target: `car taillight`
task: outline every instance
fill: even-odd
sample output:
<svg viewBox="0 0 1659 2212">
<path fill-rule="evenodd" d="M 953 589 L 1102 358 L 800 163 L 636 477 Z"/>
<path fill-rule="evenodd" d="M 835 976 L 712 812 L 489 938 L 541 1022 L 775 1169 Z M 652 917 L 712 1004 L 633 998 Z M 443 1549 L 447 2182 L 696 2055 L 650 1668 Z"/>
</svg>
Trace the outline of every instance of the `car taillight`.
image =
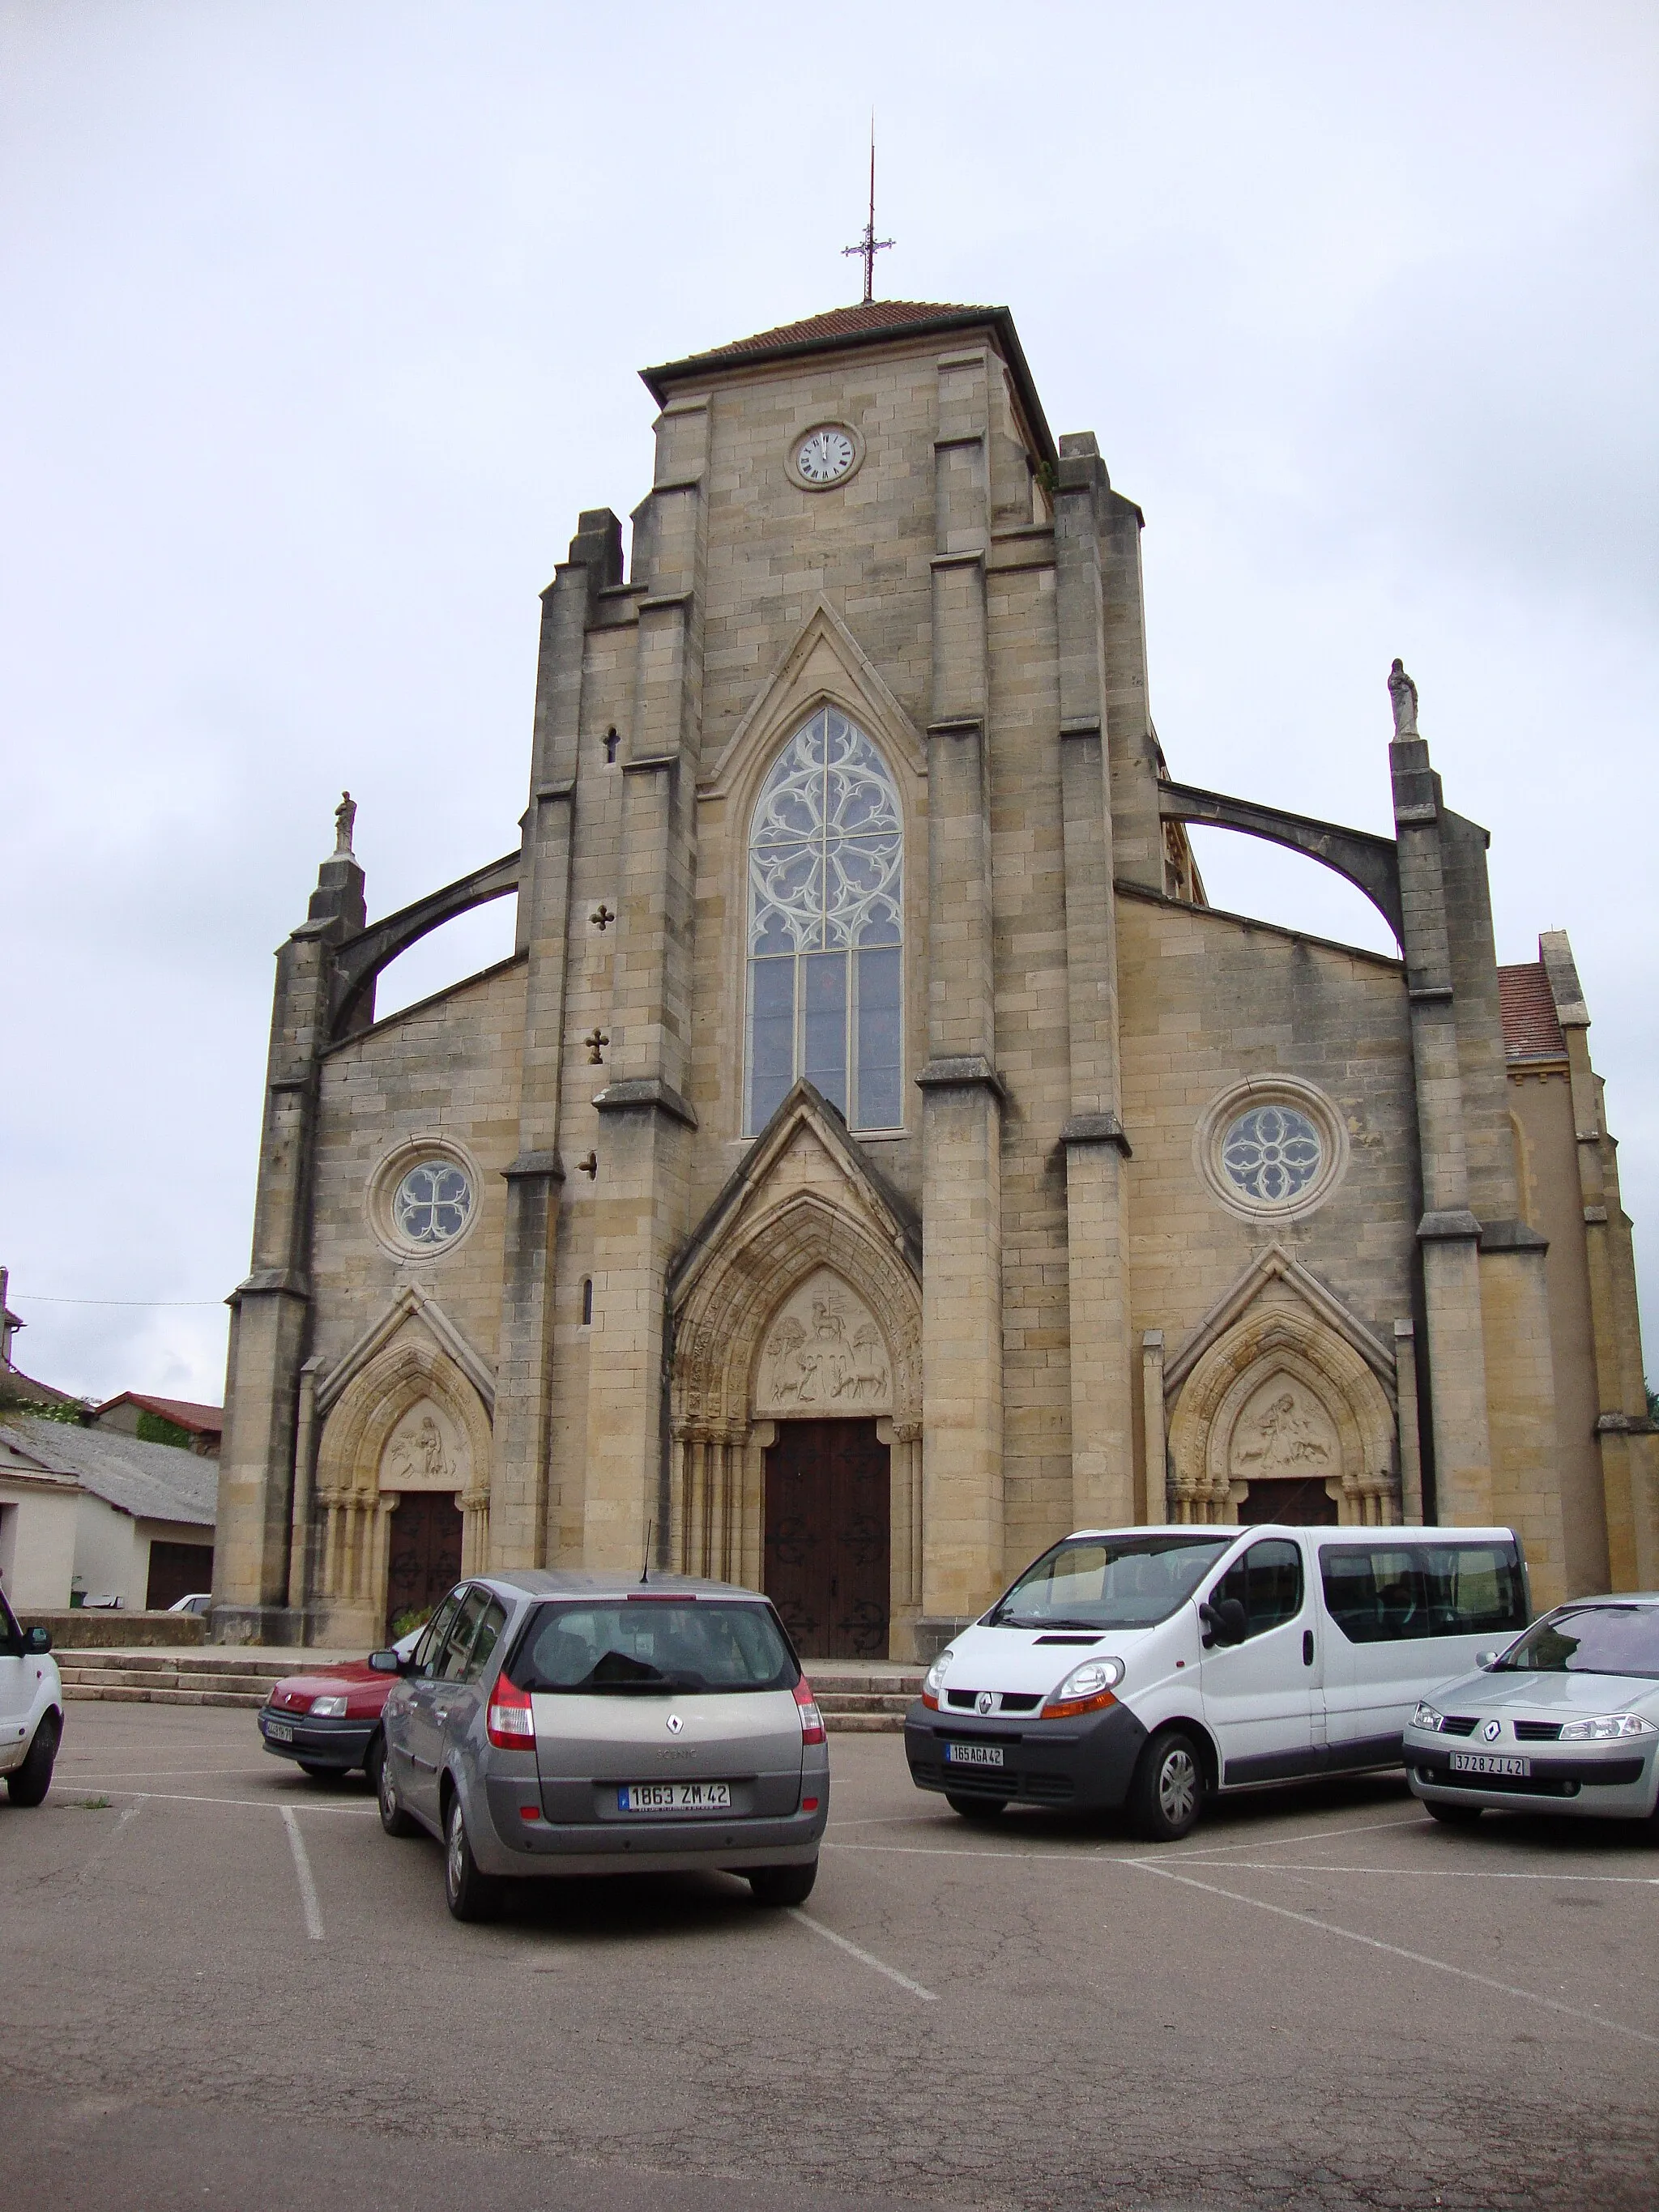
<svg viewBox="0 0 1659 2212">
<path fill-rule="evenodd" d="M 535 1729 L 531 1696 L 502 1674 L 493 1688 L 487 1712 L 487 1734 L 489 1743 L 500 1750 L 534 1748 Z"/>
<path fill-rule="evenodd" d="M 826 1742 L 826 1731 L 823 1716 L 816 1701 L 809 1681 L 803 1676 L 795 1686 L 793 1695 L 798 1706 L 804 1745 L 818 1745 Z"/>
</svg>

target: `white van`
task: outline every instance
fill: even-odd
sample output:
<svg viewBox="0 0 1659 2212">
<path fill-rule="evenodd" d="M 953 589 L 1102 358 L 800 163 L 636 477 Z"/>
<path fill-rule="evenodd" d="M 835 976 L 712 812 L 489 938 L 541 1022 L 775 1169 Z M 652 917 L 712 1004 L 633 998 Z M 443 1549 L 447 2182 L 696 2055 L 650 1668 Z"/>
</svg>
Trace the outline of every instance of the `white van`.
<svg viewBox="0 0 1659 2212">
<path fill-rule="evenodd" d="M 1477 1650 L 1508 1642 L 1530 1619 L 1522 1547 L 1510 1528 L 1261 1526 L 1172 1526 L 1074 1533 L 1040 1556 L 992 1608 L 941 1650 L 905 1721 L 906 1753 L 914 1781 L 969 1818 L 993 1817 L 1012 1801 L 1088 1811 L 1126 1807 L 1142 1836 L 1171 1841 L 1191 1830 L 1207 1793 L 1402 1764 L 1402 1729 L 1419 1698 L 1437 1684 L 1474 1668 Z"/>
</svg>

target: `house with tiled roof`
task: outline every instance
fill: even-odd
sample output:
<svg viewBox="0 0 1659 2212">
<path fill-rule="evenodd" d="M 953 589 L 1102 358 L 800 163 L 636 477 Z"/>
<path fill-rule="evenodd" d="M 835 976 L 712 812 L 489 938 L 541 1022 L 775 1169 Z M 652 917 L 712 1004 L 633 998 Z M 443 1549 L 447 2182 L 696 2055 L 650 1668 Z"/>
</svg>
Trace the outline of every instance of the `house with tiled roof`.
<svg viewBox="0 0 1659 2212">
<path fill-rule="evenodd" d="M 217 1466 L 191 1451 L 105 1430 L 20 1414 L 0 1417 L 0 1577 L 15 1604 L 51 1609 L 83 1600 L 129 1610 L 164 1608 L 182 1595 L 211 1590 L 218 1483 Z M 18 1515 L 8 1561 L 5 1516 Z M 48 1503 L 57 1515 L 49 1528 L 39 1516 Z"/>
<path fill-rule="evenodd" d="M 220 1407 L 140 1392 L 125 1391 L 93 1408 L 87 1416 L 88 1425 L 119 1431 L 148 1441 L 173 1443 L 206 1457 L 219 1456 L 224 1413 Z"/>
<path fill-rule="evenodd" d="M 1387 831 L 1338 824 L 1184 782 L 1154 728 L 1140 548 L 1144 517 L 1086 430 L 1056 437 L 1007 307 L 868 300 L 661 361 L 641 373 L 656 411 L 652 483 L 631 515 L 588 509 L 544 593 L 525 813 L 497 858 L 373 921 L 346 798 L 306 915 L 278 956 L 249 1273 L 233 1294 L 214 1633 L 362 1644 L 475 1567 L 660 1564 L 767 1589 L 810 1657 L 928 1655 L 1049 1542 L 1075 1527 L 1310 1522 L 1367 1543 L 1409 1524 L 1510 1525 L 1524 1542 L 1535 1599 L 1659 1583 L 1659 1471 L 1643 1383 L 1630 1230 L 1567 939 L 1546 932 L 1536 963 L 1497 963 L 1486 831 L 1448 801 L 1406 668 L 1378 669 L 1371 747 Z M 1214 908 L 1194 861 L 1190 824 L 1266 839 L 1346 878 L 1385 920 L 1386 955 Z M 376 977 L 430 929 L 498 897 L 517 901 L 513 957 L 380 1020 Z"/>
</svg>

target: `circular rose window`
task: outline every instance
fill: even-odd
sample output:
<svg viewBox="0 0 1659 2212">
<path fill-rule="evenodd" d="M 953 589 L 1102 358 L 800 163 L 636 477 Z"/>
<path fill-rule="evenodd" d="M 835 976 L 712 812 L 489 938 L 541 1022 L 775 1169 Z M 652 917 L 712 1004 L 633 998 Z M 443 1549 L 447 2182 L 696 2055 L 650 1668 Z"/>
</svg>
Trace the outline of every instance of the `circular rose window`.
<svg viewBox="0 0 1659 2212">
<path fill-rule="evenodd" d="M 1231 1211 L 1253 1219 L 1299 1218 L 1320 1205 L 1339 1182 L 1347 1162 L 1347 1133 L 1343 1117 L 1333 1102 L 1311 1085 L 1289 1076 L 1241 1082 L 1211 1103 L 1194 1131 L 1194 1163 L 1218 1199 Z"/>
<path fill-rule="evenodd" d="M 408 1170 L 398 1185 L 392 1201 L 392 1223 L 398 1236 L 410 1243 L 428 1248 L 447 1243 L 460 1234 L 471 1213 L 472 1193 L 468 1176 L 458 1164 L 444 1160 L 426 1160 Z"/>
<path fill-rule="evenodd" d="M 1276 1206 L 1292 1201 L 1315 1182 L 1323 1164 L 1323 1149 L 1318 1130 L 1305 1115 L 1288 1105 L 1271 1104 L 1255 1108 L 1232 1121 L 1221 1145 L 1221 1164 L 1227 1176 L 1239 1190 L 1259 1205 Z"/>
</svg>

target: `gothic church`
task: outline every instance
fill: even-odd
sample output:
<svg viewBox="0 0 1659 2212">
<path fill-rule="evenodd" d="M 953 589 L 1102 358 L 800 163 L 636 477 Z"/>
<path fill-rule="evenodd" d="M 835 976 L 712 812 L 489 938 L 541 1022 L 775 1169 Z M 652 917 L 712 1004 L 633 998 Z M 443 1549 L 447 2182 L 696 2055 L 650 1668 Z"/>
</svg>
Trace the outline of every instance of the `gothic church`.
<svg viewBox="0 0 1659 2212">
<path fill-rule="evenodd" d="M 586 512 L 544 599 L 528 806 L 511 851 L 372 925 L 346 808 L 304 921 L 279 953 L 251 1273 L 234 1294 L 213 1632 L 222 1639 L 368 1644 L 477 1568 L 655 1563 L 768 1589 L 810 1656 L 925 1656 L 1054 1537 L 1079 1526 L 1167 1522 L 1506 1522 L 1522 1532 L 1539 1605 L 1589 1589 L 1659 1586 L 1659 1469 L 1643 1382 L 1631 1241 L 1568 939 L 1547 933 L 1536 963 L 1496 964 L 1482 830 L 1446 805 L 1400 664 L 1378 703 L 1396 834 L 1367 835 L 1175 781 L 1151 721 L 1135 504 L 1114 489 L 1091 434 L 1053 439 L 1007 310 L 877 301 L 649 369 L 657 458 L 625 563 L 617 516 Z M 1399 951 L 1387 957 L 1212 908 L 1191 856 L 1193 822 L 1275 841 L 1355 883 L 1386 917 Z M 380 1022 L 376 975 L 423 934 L 475 905 L 511 895 L 518 915 L 514 957 Z"/>
</svg>

